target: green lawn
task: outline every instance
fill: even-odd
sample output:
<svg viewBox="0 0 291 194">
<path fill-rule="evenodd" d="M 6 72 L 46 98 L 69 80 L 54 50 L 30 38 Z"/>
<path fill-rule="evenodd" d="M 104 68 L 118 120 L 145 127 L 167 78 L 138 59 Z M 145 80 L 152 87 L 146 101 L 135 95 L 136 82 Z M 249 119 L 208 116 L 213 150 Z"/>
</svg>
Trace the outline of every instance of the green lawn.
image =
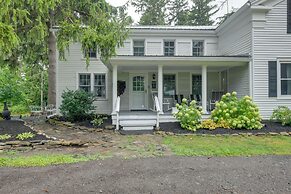
<svg viewBox="0 0 291 194">
<path fill-rule="evenodd" d="M 106 156 L 102 157 L 99 155 L 86 156 L 80 155 L 60 154 L 42 154 L 27 156 L 22 156 L 16 153 L 11 154 L 7 153 L 6 152 L 5 156 L 0 156 L 0 167 L 23 167 L 40 166 L 44 166 L 60 164 L 65 164 L 81 162 L 92 160 L 101 159 L 106 158 L 104 157 Z"/>
<path fill-rule="evenodd" d="M 264 136 L 257 137 L 255 136 L 243 137 L 239 136 L 217 137 L 189 136 L 169 136 L 164 138 L 164 144 L 168 145 L 174 154 L 181 156 L 243 156 L 266 155 L 291 155 L 291 137 L 279 136 Z"/>
</svg>

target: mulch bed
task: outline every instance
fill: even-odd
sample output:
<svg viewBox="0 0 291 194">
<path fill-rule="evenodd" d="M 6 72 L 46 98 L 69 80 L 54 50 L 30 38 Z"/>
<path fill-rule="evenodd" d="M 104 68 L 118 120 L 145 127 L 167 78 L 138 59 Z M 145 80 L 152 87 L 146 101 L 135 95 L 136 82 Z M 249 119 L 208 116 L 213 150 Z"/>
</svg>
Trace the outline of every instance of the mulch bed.
<svg viewBox="0 0 291 194">
<path fill-rule="evenodd" d="M 22 140 L 16 139 L 16 136 L 21 133 L 30 132 L 36 135 L 32 138 L 26 139 L 22 141 L 46 140 L 49 140 L 46 136 L 38 134 L 30 128 L 26 126 L 25 126 L 23 121 L 9 120 L 11 121 L 2 120 L 4 121 L 0 121 L 0 135 L 3 135 L 8 134 L 12 136 L 10 139 L 4 140 L 0 140 L 0 142 L 15 141 L 20 141 Z"/>
<path fill-rule="evenodd" d="M 91 120 L 88 120 L 80 122 L 75 122 L 76 125 L 83 126 L 89 128 L 96 128 L 96 127 L 92 125 Z M 108 118 L 103 120 L 103 124 L 99 126 L 98 127 L 98 128 L 105 129 L 106 126 L 111 125 L 112 125 L 112 120 L 111 116 L 107 116 L 107 117 Z"/>
<path fill-rule="evenodd" d="M 212 135 L 223 134 L 230 134 L 247 133 L 251 133 L 255 134 L 262 133 L 269 133 L 273 132 L 274 133 L 287 132 L 291 132 L 291 126 L 283 126 L 279 123 L 272 122 L 268 121 L 263 121 L 264 126 L 265 125 L 262 129 L 258 130 L 252 130 L 232 129 L 227 129 L 219 128 L 215 130 L 212 130 L 200 129 L 195 132 L 186 130 L 182 128 L 178 122 L 172 123 L 161 123 L 160 126 L 161 130 L 167 132 L 171 132 L 177 134 L 208 134 Z"/>
</svg>

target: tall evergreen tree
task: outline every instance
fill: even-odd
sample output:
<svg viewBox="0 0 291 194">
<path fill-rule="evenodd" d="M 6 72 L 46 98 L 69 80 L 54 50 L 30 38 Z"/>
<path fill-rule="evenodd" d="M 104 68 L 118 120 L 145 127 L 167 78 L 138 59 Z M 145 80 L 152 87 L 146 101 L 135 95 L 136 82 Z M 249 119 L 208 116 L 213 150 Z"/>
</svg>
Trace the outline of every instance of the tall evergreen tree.
<svg viewBox="0 0 291 194">
<path fill-rule="evenodd" d="M 194 5 L 192 7 L 190 11 L 189 22 L 190 24 L 194 26 L 209 25 L 213 25 L 214 23 L 214 22 L 211 18 L 214 14 L 218 12 L 217 5 L 213 3 L 215 3 L 215 0 L 192 0 Z"/>
<path fill-rule="evenodd" d="M 48 71 L 49 83 L 48 102 L 55 105 L 56 87 L 56 50 L 58 46 L 60 58 L 64 58 L 64 53 L 72 42 L 80 42 L 82 45 L 82 50 L 88 51 L 93 48 L 99 51 L 102 58 L 106 60 L 115 54 L 116 47 L 121 46 L 127 35 L 126 27 L 128 20 L 125 18 L 117 19 L 113 16 L 111 6 L 104 0 L 40 0 L 36 1 L 32 0 L 6 0 L 0 2 L 0 64 L 16 64 L 26 62 L 44 63 L 48 62 L 49 66 Z M 52 29 L 54 26 L 58 26 L 58 37 Z M 89 56 L 86 56 L 87 60 L 87 66 L 89 63 Z"/>
<path fill-rule="evenodd" d="M 171 25 L 188 25 L 189 23 L 189 4 L 188 0 L 171 0 L 169 4 L 169 9 L 168 24 Z"/>
<path fill-rule="evenodd" d="M 169 0 L 133 0 L 132 3 L 132 5 L 136 8 L 136 12 L 138 13 L 142 13 L 142 15 L 139 22 L 140 25 L 162 25 L 166 24 L 165 17 L 166 19 L 166 8 Z"/>
</svg>

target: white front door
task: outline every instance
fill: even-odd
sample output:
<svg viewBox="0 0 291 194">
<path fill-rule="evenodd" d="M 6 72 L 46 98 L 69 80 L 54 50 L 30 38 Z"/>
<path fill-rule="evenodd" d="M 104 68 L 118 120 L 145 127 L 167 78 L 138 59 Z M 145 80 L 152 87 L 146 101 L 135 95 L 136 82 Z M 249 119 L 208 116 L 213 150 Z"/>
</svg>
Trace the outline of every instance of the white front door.
<svg viewBox="0 0 291 194">
<path fill-rule="evenodd" d="M 147 108 L 147 78 L 146 74 L 131 74 L 130 79 L 130 109 L 133 110 L 146 110 Z"/>
</svg>

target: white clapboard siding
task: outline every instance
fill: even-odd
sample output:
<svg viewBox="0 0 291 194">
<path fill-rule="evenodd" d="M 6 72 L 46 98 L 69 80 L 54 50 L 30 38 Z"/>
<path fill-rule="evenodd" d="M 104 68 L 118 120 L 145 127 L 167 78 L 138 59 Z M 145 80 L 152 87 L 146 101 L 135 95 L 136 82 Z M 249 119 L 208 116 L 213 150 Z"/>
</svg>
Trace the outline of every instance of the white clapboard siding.
<svg viewBox="0 0 291 194">
<path fill-rule="evenodd" d="M 266 22 L 264 27 L 254 27 L 254 68 L 254 72 L 253 81 L 254 88 L 253 92 L 255 101 L 258 105 L 264 118 L 269 118 L 273 110 L 278 106 L 289 106 L 291 109 L 291 99 L 279 99 L 275 97 L 271 98 L 268 97 L 268 61 L 275 61 L 281 57 L 291 57 L 291 35 L 287 33 L 287 0 L 283 0 L 278 4 L 273 7 L 266 15 Z"/>
<path fill-rule="evenodd" d="M 131 55 L 132 53 L 131 45 L 131 41 L 129 40 L 127 40 L 125 41 L 123 46 L 117 49 L 116 53 L 118 54 L 116 55 Z"/>
<path fill-rule="evenodd" d="M 107 81 L 107 98 L 103 100 L 99 100 L 94 103 L 97 107 L 96 109 L 99 113 L 110 114 L 112 109 L 112 78 L 111 73 L 105 65 L 101 61 L 99 58 L 93 59 L 87 69 L 86 66 L 86 62 L 83 56 L 83 52 L 81 50 L 81 46 L 78 42 L 70 46 L 69 51 L 65 53 L 66 59 L 65 61 L 58 61 L 57 68 L 57 107 L 59 107 L 62 101 L 61 94 L 62 96 L 63 91 L 68 90 L 66 89 L 74 90 L 78 89 L 78 80 L 77 73 L 104 73 L 108 76 L 106 77 Z"/>
<path fill-rule="evenodd" d="M 163 55 L 162 50 L 162 46 L 163 44 L 161 40 L 149 40 L 148 42 L 147 40 L 146 47 L 146 54 L 151 56 L 162 55 Z"/>
<path fill-rule="evenodd" d="M 191 41 L 179 41 L 176 43 L 177 47 L 177 55 L 180 56 L 188 56 L 192 54 L 191 51 L 192 51 L 191 47 L 192 49 L 192 45 Z"/>
<path fill-rule="evenodd" d="M 246 11 L 238 16 L 227 25 L 220 29 L 219 28 L 218 35 L 218 53 L 221 55 L 244 55 L 249 54 L 251 53 L 252 37 L 252 30 L 251 15 L 250 10 L 246 10 Z"/>
<path fill-rule="evenodd" d="M 229 69 L 228 72 L 228 90 L 229 92 L 233 92 L 233 91 L 237 92 L 237 96 L 240 98 L 250 94 L 250 90 L 249 85 L 250 87 L 249 80 L 249 66 L 245 65 L 245 66 L 234 67 Z"/>
</svg>

